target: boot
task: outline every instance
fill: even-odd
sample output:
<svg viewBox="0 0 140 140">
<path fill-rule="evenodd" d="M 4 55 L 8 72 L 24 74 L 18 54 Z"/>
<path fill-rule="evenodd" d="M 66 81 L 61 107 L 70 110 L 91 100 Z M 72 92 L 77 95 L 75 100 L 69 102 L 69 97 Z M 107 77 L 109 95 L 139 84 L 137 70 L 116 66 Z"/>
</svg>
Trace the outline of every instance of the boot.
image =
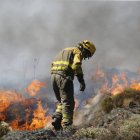
<svg viewBox="0 0 140 140">
<path fill-rule="evenodd" d="M 54 118 L 52 122 L 52 124 L 54 128 L 55 131 L 59 131 L 62 130 L 61 121 L 61 119 L 55 118 Z"/>
</svg>

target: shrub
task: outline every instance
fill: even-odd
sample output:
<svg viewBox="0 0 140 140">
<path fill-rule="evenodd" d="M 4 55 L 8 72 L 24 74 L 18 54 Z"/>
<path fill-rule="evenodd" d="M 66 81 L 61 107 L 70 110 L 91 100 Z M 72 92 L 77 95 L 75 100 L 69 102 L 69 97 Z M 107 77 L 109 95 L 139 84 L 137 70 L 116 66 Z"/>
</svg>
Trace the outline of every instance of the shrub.
<svg viewBox="0 0 140 140">
<path fill-rule="evenodd" d="M 87 128 L 83 128 L 77 131 L 75 135 L 79 138 L 89 138 L 101 140 L 112 140 L 113 138 L 113 136 L 111 132 L 107 129 L 103 128 L 98 128 L 91 127 Z"/>
<path fill-rule="evenodd" d="M 115 107 L 122 107 L 123 106 L 124 94 L 122 93 L 114 95 L 113 94 L 112 98 L 114 106 Z"/>
<path fill-rule="evenodd" d="M 83 128 L 79 130 L 78 130 L 75 135 L 77 138 L 90 138 L 94 139 L 95 137 L 94 131 L 91 130 L 93 129 L 86 128 L 88 129 Z"/>
<path fill-rule="evenodd" d="M 109 113 L 110 113 L 110 111 L 114 108 L 118 107 L 122 108 L 120 107 L 124 107 L 128 106 L 127 107 L 133 104 L 133 105 L 140 106 L 140 91 L 138 91 L 131 89 L 126 89 L 125 91 L 119 94 L 114 95 L 112 96 L 108 96 L 104 98 L 101 104 L 101 107 L 104 112 Z"/>
<path fill-rule="evenodd" d="M 101 106 L 104 112 L 109 113 L 110 113 L 110 112 L 113 108 L 113 101 L 111 97 L 107 97 L 102 101 Z"/>
<path fill-rule="evenodd" d="M 1 123 L 0 121 L 0 137 L 1 137 L 7 134 L 10 130 L 10 128 L 8 124 L 2 121 Z"/>
<path fill-rule="evenodd" d="M 118 132 L 118 136 L 120 137 L 120 140 L 136 140 L 140 139 L 140 118 L 139 116 L 135 116 L 131 118 L 130 119 L 120 123 L 120 125 L 121 123 L 120 128 Z"/>
</svg>

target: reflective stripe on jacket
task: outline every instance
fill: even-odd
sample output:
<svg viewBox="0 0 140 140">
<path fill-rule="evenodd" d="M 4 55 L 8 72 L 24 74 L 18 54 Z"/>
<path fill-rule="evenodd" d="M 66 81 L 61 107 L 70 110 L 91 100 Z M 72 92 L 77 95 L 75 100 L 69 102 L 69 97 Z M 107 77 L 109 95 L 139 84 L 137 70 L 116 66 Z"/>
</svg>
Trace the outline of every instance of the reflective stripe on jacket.
<svg viewBox="0 0 140 140">
<path fill-rule="evenodd" d="M 69 76 L 74 77 L 74 75 L 83 74 L 82 67 L 81 67 L 83 56 L 82 58 L 82 54 L 78 47 L 73 47 L 71 48 L 66 48 L 61 51 L 55 58 L 53 62 L 52 61 L 51 71 L 52 75 L 54 73 L 62 74 L 66 76 Z"/>
</svg>

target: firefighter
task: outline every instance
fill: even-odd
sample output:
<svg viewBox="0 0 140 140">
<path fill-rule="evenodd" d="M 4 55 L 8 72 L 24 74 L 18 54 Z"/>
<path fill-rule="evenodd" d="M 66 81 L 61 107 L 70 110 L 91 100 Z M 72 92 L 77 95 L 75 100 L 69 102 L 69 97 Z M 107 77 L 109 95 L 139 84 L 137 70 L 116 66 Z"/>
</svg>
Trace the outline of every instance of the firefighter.
<svg viewBox="0 0 140 140">
<path fill-rule="evenodd" d="M 73 84 L 74 76 L 76 76 L 80 84 L 80 91 L 84 91 L 86 86 L 85 83 L 82 69 L 81 64 L 82 66 L 82 60 L 88 58 L 92 57 L 96 50 L 95 46 L 94 45 L 91 41 L 85 40 L 84 40 L 74 47 L 66 48 L 64 49 L 57 55 L 52 63 L 51 68 L 51 81 L 56 98 L 58 102 L 56 108 L 56 110 L 52 118 L 53 118 L 52 124 L 55 130 L 61 130 L 62 128 L 64 129 L 70 126 L 72 126 L 73 121 L 74 105 L 75 107 L 74 96 L 74 88 Z"/>
</svg>

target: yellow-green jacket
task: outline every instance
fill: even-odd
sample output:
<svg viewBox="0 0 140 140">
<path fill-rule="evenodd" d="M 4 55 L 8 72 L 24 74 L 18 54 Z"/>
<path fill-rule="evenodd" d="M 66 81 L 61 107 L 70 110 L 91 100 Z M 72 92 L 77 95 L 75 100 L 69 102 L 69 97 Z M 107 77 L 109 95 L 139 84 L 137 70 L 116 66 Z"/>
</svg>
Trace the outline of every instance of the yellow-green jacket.
<svg viewBox="0 0 140 140">
<path fill-rule="evenodd" d="M 52 63 L 51 68 L 51 74 L 60 74 L 67 77 L 68 76 L 70 76 L 73 80 L 74 76 L 75 75 L 80 75 L 78 74 L 82 75 L 81 74 L 83 75 L 82 67 L 81 66 L 83 57 L 81 52 L 78 47 L 73 47 L 69 48 L 66 48 L 64 49 L 57 55 Z"/>
</svg>

